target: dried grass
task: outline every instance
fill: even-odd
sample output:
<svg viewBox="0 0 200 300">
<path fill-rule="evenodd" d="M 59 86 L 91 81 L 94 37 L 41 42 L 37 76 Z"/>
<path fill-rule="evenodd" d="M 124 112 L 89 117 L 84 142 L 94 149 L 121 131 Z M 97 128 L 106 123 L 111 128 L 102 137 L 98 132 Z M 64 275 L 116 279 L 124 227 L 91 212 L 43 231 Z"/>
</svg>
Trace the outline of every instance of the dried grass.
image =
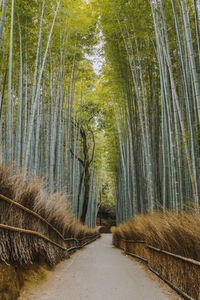
<svg viewBox="0 0 200 300">
<path fill-rule="evenodd" d="M 0 166 L 0 194 L 5 196 L 32 210 L 41 216 L 57 229 L 66 239 L 73 237 L 77 238 L 92 235 L 96 235 L 96 230 L 89 229 L 78 222 L 75 217 L 71 214 L 68 202 L 68 196 L 60 193 L 49 194 L 45 191 L 43 181 L 36 177 L 24 179 L 23 173 L 19 173 L 15 175 L 12 174 L 12 170 L 10 166 L 4 167 Z M 52 265 L 64 258 L 69 257 L 68 252 L 55 246 L 39 237 L 22 233 L 13 232 L 9 230 L 0 229 L 0 261 L 8 263 L 29 264 L 44 257 L 48 264 Z M 63 240 L 59 235 L 46 224 L 36 217 L 5 201 L 0 199 L 0 223 L 24 229 L 35 231 L 40 233 L 52 240 L 63 247 L 68 247 L 68 243 Z"/>
<path fill-rule="evenodd" d="M 157 212 L 147 215 L 140 215 L 117 227 L 112 228 L 113 240 L 113 244 L 118 247 L 124 246 L 123 240 L 145 241 L 146 245 L 150 245 L 156 248 L 181 256 L 199 261 L 200 261 L 200 208 L 190 210 L 190 212 L 182 211 L 178 213 L 166 211 L 167 212 Z M 200 274 L 200 267 L 168 255 L 162 252 L 158 252 L 148 249 L 144 251 L 144 247 L 140 244 L 132 244 L 127 242 L 125 247 L 127 251 L 139 256 L 148 260 L 148 265 L 157 272 L 164 278 L 169 281 L 184 292 L 195 299 L 200 299 L 200 290 L 199 286 Z"/>
<path fill-rule="evenodd" d="M 160 213 L 155 212 L 149 215 L 140 215 L 132 219 L 128 222 L 120 225 L 120 226 L 112 228 L 113 237 L 114 241 L 118 238 L 122 239 L 140 241 L 144 241 L 148 244 L 163 250 L 200 261 L 200 210 L 199 208 L 189 212 L 182 211 L 181 213 L 170 212 Z"/>
</svg>

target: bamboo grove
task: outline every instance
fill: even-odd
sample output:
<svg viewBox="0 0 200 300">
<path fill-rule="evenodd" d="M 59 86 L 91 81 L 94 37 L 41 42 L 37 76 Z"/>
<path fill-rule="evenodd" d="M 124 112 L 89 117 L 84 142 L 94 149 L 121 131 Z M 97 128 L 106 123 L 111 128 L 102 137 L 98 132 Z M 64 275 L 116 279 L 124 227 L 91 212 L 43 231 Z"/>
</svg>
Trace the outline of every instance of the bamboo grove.
<svg viewBox="0 0 200 300">
<path fill-rule="evenodd" d="M 31 174 L 45 178 L 47 189 L 51 192 L 63 192 L 68 194 L 72 211 L 82 222 L 94 228 L 96 224 L 98 194 L 100 190 L 100 182 L 95 173 L 93 163 L 95 152 L 95 142 L 92 127 L 94 122 L 89 114 L 90 108 L 91 80 L 95 75 L 89 63 L 85 58 L 85 53 L 89 52 L 89 46 L 93 44 L 95 39 L 96 17 L 84 1 L 53 1 L 2 0 L 0 4 L 1 13 L 0 34 L 0 134 L 2 159 L 3 165 L 13 161 L 16 172 L 22 168 L 27 176 Z"/>
<path fill-rule="evenodd" d="M 199 78 L 200 62 L 199 29 L 199 1 L 171 0 L 129 1 L 102 1 L 99 6 L 101 13 L 101 21 L 105 44 L 108 80 L 114 87 L 113 92 L 109 95 L 113 99 L 118 138 L 120 161 L 116 171 L 117 222 L 120 223 L 139 213 L 145 213 L 150 210 L 167 209 L 178 211 L 199 204 L 199 174 L 200 152 L 199 140 L 200 102 Z"/>
<path fill-rule="evenodd" d="M 91 227 L 95 226 L 98 209 L 102 201 L 110 203 L 111 199 L 116 198 L 117 223 L 123 222 L 140 213 L 146 213 L 150 210 L 167 209 L 178 211 L 199 204 L 200 138 L 200 38 L 199 22 L 200 14 L 200 1 L 196 0 L 129 0 L 54 1 L 0 0 L 1 17 L 0 30 L 0 133 L 2 160 L 4 165 L 13 160 L 16 170 L 24 169 L 25 175 L 36 174 L 45 178 L 49 192 L 60 191 L 68 193 L 72 211 L 82 222 L 86 222 Z M 101 54 L 102 65 L 101 74 L 96 74 L 89 57 L 95 46 Z"/>
</svg>

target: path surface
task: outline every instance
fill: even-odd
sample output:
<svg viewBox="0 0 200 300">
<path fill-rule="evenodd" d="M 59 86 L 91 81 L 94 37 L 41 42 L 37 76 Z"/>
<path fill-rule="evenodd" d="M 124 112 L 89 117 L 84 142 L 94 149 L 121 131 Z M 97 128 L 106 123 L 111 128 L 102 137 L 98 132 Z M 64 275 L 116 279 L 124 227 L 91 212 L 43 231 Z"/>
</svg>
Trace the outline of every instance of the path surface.
<svg viewBox="0 0 200 300">
<path fill-rule="evenodd" d="M 20 299 L 21 300 L 106 300 L 169 300 L 178 299 L 172 291 L 160 283 L 154 275 L 149 276 L 148 273 L 140 263 L 122 254 L 120 250 L 112 247 L 111 242 L 111 236 L 109 233 L 90 245 L 74 254 L 70 259 L 60 263 L 44 283 L 30 291 L 24 292 Z"/>
</svg>

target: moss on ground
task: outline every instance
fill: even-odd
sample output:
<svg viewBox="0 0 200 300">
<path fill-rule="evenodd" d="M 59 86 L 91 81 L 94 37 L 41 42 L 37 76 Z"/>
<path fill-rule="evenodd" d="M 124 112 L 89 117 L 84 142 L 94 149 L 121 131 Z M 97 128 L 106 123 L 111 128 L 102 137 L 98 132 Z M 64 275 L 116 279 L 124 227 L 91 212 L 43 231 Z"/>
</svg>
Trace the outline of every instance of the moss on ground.
<svg viewBox="0 0 200 300">
<path fill-rule="evenodd" d="M 7 264 L 0 264 L 0 299 L 3 300 L 10 300 L 17 299 L 18 295 L 19 297 L 20 290 L 23 284 L 23 277 L 22 275 L 15 267 L 6 265 Z"/>
<path fill-rule="evenodd" d="M 0 266 L 0 299 L 3 300 L 14 300 L 18 298 L 21 290 L 24 285 L 27 287 L 35 286 L 42 282 L 46 277 L 47 270 L 49 270 L 49 267 L 45 264 L 36 263 L 32 265 L 26 266 L 24 268 L 20 267 L 20 268 L 9 265 L 8 265 L 1 263 Z"/>
</svg>

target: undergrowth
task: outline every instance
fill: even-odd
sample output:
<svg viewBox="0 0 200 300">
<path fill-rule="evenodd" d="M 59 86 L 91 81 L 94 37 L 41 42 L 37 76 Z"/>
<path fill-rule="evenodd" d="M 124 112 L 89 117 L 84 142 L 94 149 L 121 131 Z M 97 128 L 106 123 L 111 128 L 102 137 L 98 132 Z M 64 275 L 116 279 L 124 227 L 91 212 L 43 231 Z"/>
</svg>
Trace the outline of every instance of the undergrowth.
<svg viewBox="0 0 200 300">
<path fill-rule="evenodd" d="M 147 244 L 166 251 L 179 255 L 194 259 L 200 261 L 200 208 L 195 208 L 189 212 L 183 211 L 179 212 L 179 213 L 167 211 L 163 212 L 155 212 L 148 215 L 139 215 L 133 218 L 129 221 L 116 227 L 112 228 L 113 237 L 113 241 L 117 243 L 117 239 L 123 238 L 121 239 L 140 241 L 145 241 Z"/>
</svg>

